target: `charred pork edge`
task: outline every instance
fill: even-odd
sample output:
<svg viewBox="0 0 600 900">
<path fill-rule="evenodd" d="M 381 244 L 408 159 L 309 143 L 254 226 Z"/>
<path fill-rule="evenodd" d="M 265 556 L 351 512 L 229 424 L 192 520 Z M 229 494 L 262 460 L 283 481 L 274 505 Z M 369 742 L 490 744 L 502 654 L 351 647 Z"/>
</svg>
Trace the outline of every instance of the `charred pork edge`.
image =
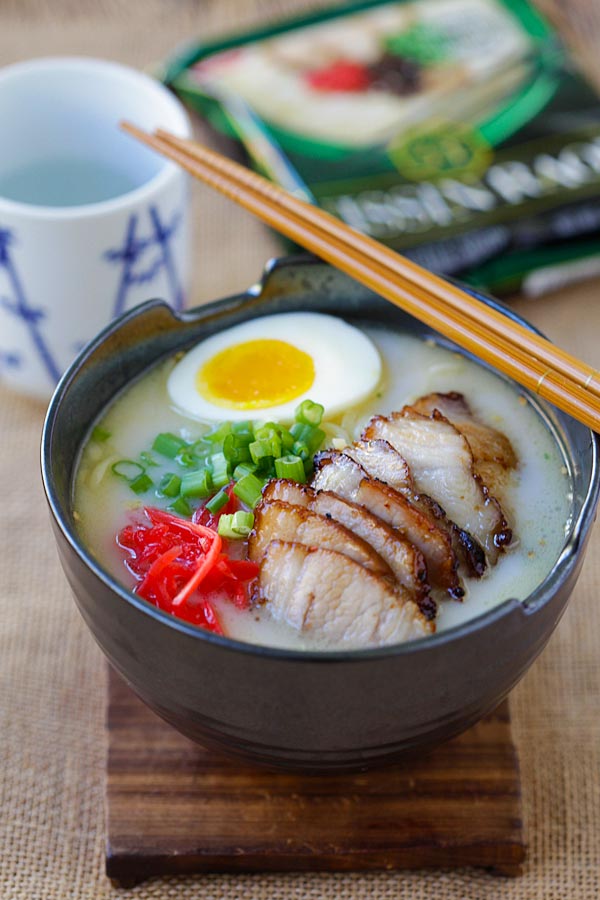
<svg viewBox="0 0 600 900">
<path fill-rule="evenodd" d="M 452 599 L 461 600 L 465 595 L 465 591 L 458 574 L 459 561 L 453 548 L 450 535 L 438 525 L 432 513 L 413 504 L 408 497 L 385 482 L 368 475 L 362 466 L 350 457 L 346 458 L 362 471 L 364 479 L 368 482 L 375 484 L 397 496 L 417 513 L 427 518 L 431 526 L 437 531 L 448 546 L 450 557 L 450 563 L 449 584 L 442 588 Z M 327 465 L 332 463 L 336 456 L 345 456 L 344 451 L 326 450 L 315 455 L 314 464 L 317 471 Z"/>
</svg>

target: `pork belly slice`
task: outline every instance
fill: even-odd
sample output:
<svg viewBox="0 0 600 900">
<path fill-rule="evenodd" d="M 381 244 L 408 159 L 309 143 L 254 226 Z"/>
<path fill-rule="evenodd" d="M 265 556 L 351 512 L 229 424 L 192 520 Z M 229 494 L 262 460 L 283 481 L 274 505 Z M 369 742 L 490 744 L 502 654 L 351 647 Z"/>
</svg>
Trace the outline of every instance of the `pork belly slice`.
<svg viewBox="0 0 600 900">
<path fill-rule="evenodd" d="M 343 449 L 343 453 L 348 456 L 361 466 L 368 475 L 385 483 L 406 495 L 413 492 L 413 482 L 408 463 L 387 440 L 376 439 L 357 441 Z"/>
<path fill-rule="evenodd" d="M 419 398 L 411 407 L 423 415 L 431 416 L 436 408 L 467 439 L 473 455 L 475 473 L 479 475 L 483 483 L 494 496 L 500 495 L 510 473 L 517 467 L 517 457 L 510 441 L 503 433 L 480 420 L 473 412 L 463 394 L 456 392 L 448 393 L 432 393 Z"/>
<path fill-rule="evenodd" d="M 327 549 L 309 547 L 300 543 L 275 540 L 268 544 L 262 559 L 255 599 L 265 601 L 273 618 L 287 623 L 301 632 L 321 636 L 325 644 L 343 645 L 347 647 L 364 647 L 398 643 L 428 635 L 435 629 L 433 623 L 427 621 L 418 608 L 398 586 L 394 587 L 389 580 L 373 572 L 341 553 Z"/>
<path fill-rule="evenodd" d="M 417 492 L 426 494 L 438 502 L 450 520 L 477 540 L 485 550 L 488 561 L 495 565 L 500 551 L 510 542 L 512 534 L 499 503 L 493 498 L 479 476 L 475 473 L 473 456 L 468 440 L 436 408 L 429 418 L 409 407 L 387 418 L 374 417 L 365 430 L 364 436 L 386 439 L 408 462 Z"/>
<path fill-rule="evenodd" d="M 316 491 L 309 486 L 279 478 L 268 483 L 264 490 L 261 504 L 281 501 L 298 506 L 303 506 L 344 526 L 371 546 L 390 568 L 396 581 L 405 588 L 427 618 L 434 619 L 437 612 L 437 604 L 431 596 L 425 560 L 422 553 L 412 544 L 379 518 L 360 505 L 343 499 L 331 491 Z"/>
<path fill-rule="evenodd" d="M 343 452 L 330 450 L 315 455 L 315 472 L 312 483 L 314 489 L 331 491 L 344 499 L 361 505 L 394 529 L 422 553 L 426 563 L 430 586 L 447 590 L 451 596 L 458 599 L 465 595 L 457 574 L 458 562 L 449 538 L 431 517 L 416 507 L 403 495 L 386 484 L 368 476 L 363 468 Z"/>
<path fill-rule="evenodd" d="M 315 546 L 340 552 L 372 571 L 393 579 L 393 574 L 390 568 L 372 546 L 341 524 L 328 517 L 303 506 L 299 506 L 278 500 L 268 501 L 262 500 L 254 510 L 254 527 L 248 542 L 248 553 L 251 560 L 258 562 L 262 557 L 269 543 L 276 539 L 288 542 L 297 542 L 310 546 Z"/>
<path fill-rule="evenodd" d="M 314 500 L 316 493 L 312 487 L 287 479 L 271 479 L 264 487 L 262 493 L 262 502 L 281 501 L 298 506 L 303 506 L 307 508 L 311 508 L 311 504 Z"/>
<path fill-rule="evenodd" d="M 367 474 L 388 484 L 408 498 L 412 504 L 434 519 L 439 528 L 449 536 L 454 552 L 471 577 L 481 577 L 486 569 L 486 560 L 485 553 L 479 542 L 449 519 L 440 505 L 427 495 L 416 492 L 408 463 L 400 453 L 386 440 L 376 438 L 357 442 L 350 447 L 344 448 L 343 452 L 362 466 Z"/>
<path fill-rule="evenodd" d="M 447 516 L 444 509 L 434 500 L 426 494 L 414 494 L 411 498 L 413 503 L 432 517 L 438 525 L 448 536 L 455 554 L 460 563 L 464 566 L 467 575 L 474 578 L 481 578 L 487 569 L 487 563 L 486 554 L 481 544 L 467 531 L 461 528 Z"/>
</svg>

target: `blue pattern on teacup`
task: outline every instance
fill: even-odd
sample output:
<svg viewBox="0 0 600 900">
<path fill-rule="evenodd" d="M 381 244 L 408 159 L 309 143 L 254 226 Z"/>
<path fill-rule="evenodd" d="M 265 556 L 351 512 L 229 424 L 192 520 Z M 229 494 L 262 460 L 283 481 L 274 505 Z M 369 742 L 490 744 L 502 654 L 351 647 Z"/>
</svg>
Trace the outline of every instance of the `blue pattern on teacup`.
<svg viewBox="0 0 600 900">
<path fill-rule="evenodd" d="M 103 258 L 110 262 L 121 265 L 122 269 L 113 309 L 113 315 L 118 316 L 127 309 L 129 292 L 136 285 L 151 283 L 158 273 L 164 270 L 169 287 L 170 296 L 167 298 L 176 310 L 183 309 L 184 299 L 176 269 L 171 246 L 172 239 L 183 219 L 182 212 L 176 212 L 168 223 L 163 222 L 156 206 L 152 204 L 148 210 L 149 233 L 140 236 L 139 214 L 133 213 L 129 216 L 122 246 L 105 251 Z"/>
<path fill-rule="evenodd" d="M 4 351 L 0 349 L 0 371 L 3 369 L 16 369 L 20 367 L 22 363 L 22 358 L 17 352 L 11 351 Z"/>
<path fill-rule="evenodd" d="M 168 300 L 175 309 L 183 309 L 184 299 L 172 249 L 172 240 L 183 220 L 183 212 L 177 211 L 168 222 L 163 221 L 157 207 L 150 204 L 145 217 L 136 212 L 129 215 L 122 245 L 104 252 L 101 257 L 110 263 L 122 266 L 112 314 L 117 316 L 129 307 L 131 289 L 142 284 L 150 285 L 160 272 L 165 272 L 168 288 Z M 12 250 L 17 241 L 15 230 L 0 225 L 0 274 L 4 290 L 0 295 L 0 309 L 21 321 L 25 328 L 33 353 L 40 361 L 52 384 L 56 384 L 60 378 L 62 370 L 47 340 L 44 327 L 48 322 L 48 312 L 29 301 Z M 27 356 L 12 347 L 0 347 L 0 372 L 27 371 Z M 76 354 L 87 342 L 82 340 L 72 347 Z M 143 234 L 139 223 L 143 217 L 147 222 Z"/>
<path fill-rule="evenodd" d="M 16 267 L 10 252 L 10 248 L 15 242 L 16 237 L 14 231 L 0 227 L 0 272 L 4 271 L 8 280 L 9 296 L 0 296 L 0 304 L 9 314 L 21 319 L 26 328 L 33 347 L 53 383 L 59 380 L 61 371 L 45 339 L 42 324 L 46 317 L 44 309 L 32 307 L 29 303 Z M 1 356 L 5 365 L 10 365 L 14 368 L 22 363 L 21 357 L 14 351 L 3 351 Z"/>
</svg>

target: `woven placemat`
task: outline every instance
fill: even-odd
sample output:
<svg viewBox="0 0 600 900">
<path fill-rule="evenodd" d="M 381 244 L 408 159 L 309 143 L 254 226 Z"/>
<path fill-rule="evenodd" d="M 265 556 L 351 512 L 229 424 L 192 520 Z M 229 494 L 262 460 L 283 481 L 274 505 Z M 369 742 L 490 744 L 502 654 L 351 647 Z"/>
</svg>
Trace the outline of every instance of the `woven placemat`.
<svg viewBox="0 0 600 900">
<path fill-rule="evenodd" d="M 524 814 L 530 853 L 523 877 L 505 882 L 473 870 L 436 873 L 218 876 L 150 881 L 129 892 L 114 890 L 104 876 L 103 776 L 106 747 L 104 728 L 105 665 L 77 613 L 58 564 L 39 478 L 38 448 L 43 408 L 0 389 L 0 486 L 0 610 L 0 899 L 5 900 L 101 900 L 123 896 L 142 900 L 243 897 L 247 900 L 434 900 L 505 900 L 596 900 L 600 895 L 600 618 L 600 529 L 593 533 L 586 564 L 569 609 L 546 650 L 511 697 L 514 733 L 521 761 Z M 32 56 L 63 53 L 82 53 L 113 58 L 139 66 L 164 57 L 175 45 L 199 33 L 207 35 L 311 5 L 303 0 L 214 0 L 210 2 L 155 0 L 4 0 L 0 5 L 0 60 L 3 64 Z M 260 224 L 203 188 L 195 190 L 197 263 L 195 301 L 242 289 L 255 280 L 264 261 L 278 246 Z M 555 339 L 599 367 L 600 283 L 596 281 L 533 304 L 522 302 L 516 307 Z M 592 24 L 596 0 L 577 0 Z"/>
</svg>

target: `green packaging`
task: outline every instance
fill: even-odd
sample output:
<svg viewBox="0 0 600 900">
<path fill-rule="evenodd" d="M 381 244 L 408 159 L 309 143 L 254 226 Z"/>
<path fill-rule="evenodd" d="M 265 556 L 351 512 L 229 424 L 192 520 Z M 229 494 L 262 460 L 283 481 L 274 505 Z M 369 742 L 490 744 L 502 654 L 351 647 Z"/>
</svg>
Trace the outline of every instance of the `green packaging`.
<svg viewBox="0 0 600 900">
<path fill-rule="evenodd" d="M 549 23 L 525 0 L 377 0 L 342 6 L 208 44 L 193 44 L 167 62 L 161 76 L 183 99 L 222 132 L 242 143 L 254 168 L 427 267 L 503 294 L 520 288 L 535 293 L 552 286 L 554 275 L 561 282 L 600 270 L 600 102 Z"/>
</svg>

